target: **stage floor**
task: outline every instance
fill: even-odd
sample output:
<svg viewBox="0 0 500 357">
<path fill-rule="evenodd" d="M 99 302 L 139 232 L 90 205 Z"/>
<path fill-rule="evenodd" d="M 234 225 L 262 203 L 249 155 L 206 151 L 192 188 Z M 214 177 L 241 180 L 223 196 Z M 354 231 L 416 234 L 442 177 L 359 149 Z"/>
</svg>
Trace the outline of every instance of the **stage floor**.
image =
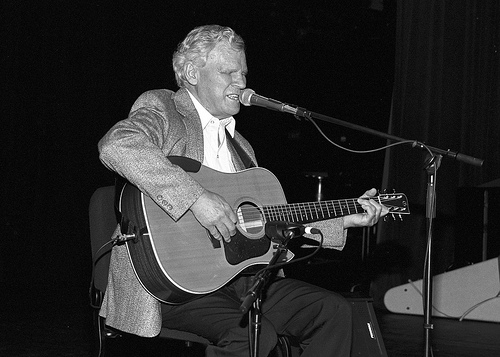
<svg viewBox="0 0 500 357">
<path fill-rule="evenodd" d="M 73 287 L 62 284 L 52 287 L 48 284 L 21 288 L 11 284 L 0 284 L 3 298 L 1 306 L 0 333 L 2 337 L 0 356 L 91 356 L 92 346 L 91 332 L 92 326 L 91 309 L 88 305 L 86 286 Z M 449 357 L 500 356 L 500 323 L 480 322 L 467 320 L 462 322 L 441 318 L 433 318 L 434 328 L 432 334 L 434 357 Z M 423 316 L 417 316 L 393 314 L 386 311 L 376 310 L 377 318 L 388 356 L 400 357 L 424 356 L 424 347 Z M 108 356 L 144 356 L 163 356 L 190 357 L 203 356 L 203 350 L 200 346 L 186 347 L 181 342 L 156 339 L 145 339 L 127 336 L 109 342 Z"/>
</svg>

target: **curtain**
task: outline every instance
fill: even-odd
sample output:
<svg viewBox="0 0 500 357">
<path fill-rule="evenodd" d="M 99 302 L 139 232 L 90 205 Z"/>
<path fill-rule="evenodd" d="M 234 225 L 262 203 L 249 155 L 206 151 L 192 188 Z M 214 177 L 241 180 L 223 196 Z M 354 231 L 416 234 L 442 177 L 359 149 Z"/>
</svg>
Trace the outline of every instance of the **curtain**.
<svg viewBox="0 0 500 357">
<path fill-rule="evenodd" d="M 399 137 L 420 141 L 437 148 L 455 151 L 485 160 L 481 167 L 465 164 L 444 156 L 436 176 L 437 200 L 437 211 L 433 233 L 434 273 L 441 273 L 453 264 L 456 234 L 467 234 L 455 231 L 455 216 L 458 206 L 468 205 L 457 197 L 458 187 L 475 186 L 500 178 L 500 0 L 397 0 L 397 22 L 394 90 L 389 132 Z M 378 260 L 386 259 L 382 274 L 373 285 L 375 300 L 392 286 L 407 283 L 407 279 L 418 279 L 422 277 L 426 244 L 426 203 L 428 174 L 424 167 L 426 152 L 408 145 L 392 148 L 387 153 L 384 168 L 384 187 L 391 187 L 406 194 L 410 203 L 411 216 L 405 216 L 403 222 L 383 222 L 378 232 Z"/>
</svg>

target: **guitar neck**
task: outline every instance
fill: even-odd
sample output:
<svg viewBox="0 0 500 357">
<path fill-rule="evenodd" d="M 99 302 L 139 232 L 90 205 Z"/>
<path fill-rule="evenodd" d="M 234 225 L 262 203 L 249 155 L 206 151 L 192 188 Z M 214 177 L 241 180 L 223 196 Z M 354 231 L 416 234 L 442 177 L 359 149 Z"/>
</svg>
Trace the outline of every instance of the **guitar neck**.
<svg viewBox="0 0 500 357">
<path fill-rule="evenodd" d="M 307 223 L 325 220 L 344 216 L 352 214 L 365 212 L 361 205 L 357 201 L 357 199 L 340 199 L 342 200 L 337 200 L 310 202 L 289 204 L 263 206 L 264 215 L 267 221 L 287 221 L 297 223 Z"/>
</svg>

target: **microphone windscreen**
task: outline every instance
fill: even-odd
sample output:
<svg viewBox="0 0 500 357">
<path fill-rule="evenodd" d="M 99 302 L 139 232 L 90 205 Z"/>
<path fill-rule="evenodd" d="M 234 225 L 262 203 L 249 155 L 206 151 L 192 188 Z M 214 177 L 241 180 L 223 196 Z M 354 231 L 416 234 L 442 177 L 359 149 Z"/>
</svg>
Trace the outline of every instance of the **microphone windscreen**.
<svg viewBox="0 0 500 357">
<path fill-rule="evenodd" d="M 244 90 L 243 91 L 240 95 L 240 97 L 239 99 L 241 104 L 245 105 L 246 106 L 250 106 L 251 104 L 250 99 L 253 94 L 256 92 L 251 89 L 248 88 Z"/>
</svg>

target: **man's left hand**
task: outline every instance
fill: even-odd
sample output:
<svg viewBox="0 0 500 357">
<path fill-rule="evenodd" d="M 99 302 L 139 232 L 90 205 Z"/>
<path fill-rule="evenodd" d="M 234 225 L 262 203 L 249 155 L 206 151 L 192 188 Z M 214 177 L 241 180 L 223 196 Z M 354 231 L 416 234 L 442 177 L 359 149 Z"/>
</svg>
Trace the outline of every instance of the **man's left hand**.
<svg viewBox="0 0 500 357">
<path fill-rule="evenodd" d="M 372 226 L 376 224 L 380 218 L 386 215 L 389 211 L 389 209 L 372 198 L 378 193 L 376 189 L 372 188 L 364 193 L 359 199 L 358 197 L 358 202 L 366 212 L 362 213 L 354 214 L 343 217 L 344 223 L 344 228 Z"/>
</svg>

